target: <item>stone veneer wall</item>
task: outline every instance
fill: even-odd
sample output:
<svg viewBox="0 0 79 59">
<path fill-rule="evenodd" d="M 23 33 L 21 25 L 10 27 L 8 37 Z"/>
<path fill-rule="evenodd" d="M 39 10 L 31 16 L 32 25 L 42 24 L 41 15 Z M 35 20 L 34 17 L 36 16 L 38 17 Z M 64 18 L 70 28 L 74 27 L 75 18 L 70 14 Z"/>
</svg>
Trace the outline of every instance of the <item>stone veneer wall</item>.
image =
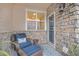
<svg viewBox="0 0 79 59">
<path fill-rule="evenodd" d="M 69 47 L 70 47 L 74 44 L 72 43 L 76 43 L 79 42 L 79 40 L 76 39 L 79 39 L 79 36 L 78 31 L 79 33 L 78 26 L 79 28 L 78 24 L 79 26 L 79 20 L 78 22 L 79 18 L 79 4 L 68 3 L 64 5 L 66 6 L 65 7 L 62 13 L 59 13 L 59 9 L 60 11 L 59 6 L 61 4 L 52 4 L 48 7 L 47 12 L 47 16 L 51 15 L 50 14 L 55 12 L 55 19 L 56 23 L 55 21 L 56 25 L 55 28 L 56 26 L 56 37 L 55 35 L 56 39 L 56 50 L 57 50 L 62 53 L 65 52 L 63 53 L 68 54 L 67 49 L 69 49 Z"/>
<path fill-rule="evenodd" d="M 75 18 L 71 18 L 75 16 L 72 16 L 73 12 L 72 14 L 73 10 L 72 8 L 74 8 L 73 4 L 66 4 L 64 9 L 63 13 L 59 13 L 59 10 L 56 11 L 56 42 L 57 40 L 56 44 L 56 48 L 59 52 L 63 52 L 67 54 L 68 54 L 66 50 L 74 43 L 74 38 L 75 34 L 74 31 L 74 27 L 75 23 L 73 19 Z"/>
<path fill-rule="evenodd" d="M 26 33 L 27 37 L 30 35 L 32 36 L 32 39 L 39 39 L 39 44 L 45 44 L 47 41 L 47 35 L 46 37 L 47 33 L 46 31 L 26 31 L 28 32 L 24 31 L 18 31 L 14 32 L 6 32 L 0 33 L 0 42 L 3 42 L 2 46 L 0 43 L 0 49 L 6 51 L 11 55 L 13 54 L 12 51 L 11 47 L 9 43 L 11 35 L 15 33 Z M 4 42 L 7 41 L 6 43 Z"/>
<path fill-rule="evenodd" d="M 39 39 L 39 43 L 47 43 L 47 31 L 18 31 L 16 32 L 12 32 L 15 33 L 19 33 L 23 32 L 26 33 L 27 37 L 31 36 L 32 39 Z"/>
<path fill-rule="evenodd" d="M 9 44 L 11 33 L 6 32 L 4 33 L 0 33 L 0 50 L 2 50 L 8 52 L 10 55 L 11 53 L 10 44 Z"/>
</svg>

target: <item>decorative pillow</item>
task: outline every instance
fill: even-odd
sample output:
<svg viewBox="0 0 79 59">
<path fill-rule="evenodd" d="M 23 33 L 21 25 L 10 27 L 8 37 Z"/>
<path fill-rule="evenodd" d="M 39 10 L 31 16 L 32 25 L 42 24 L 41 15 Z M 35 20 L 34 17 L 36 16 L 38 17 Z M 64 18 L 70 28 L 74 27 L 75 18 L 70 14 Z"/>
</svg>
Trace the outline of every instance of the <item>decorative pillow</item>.
<svg viewBox="0 0 79 59">
<path fill-rule="evenodd" d="M 17 41 L 18 39 L 18 43 L 22 43 L 27 42 L 26 39 L 27 38 L 18 38 Z"/>
</svg>

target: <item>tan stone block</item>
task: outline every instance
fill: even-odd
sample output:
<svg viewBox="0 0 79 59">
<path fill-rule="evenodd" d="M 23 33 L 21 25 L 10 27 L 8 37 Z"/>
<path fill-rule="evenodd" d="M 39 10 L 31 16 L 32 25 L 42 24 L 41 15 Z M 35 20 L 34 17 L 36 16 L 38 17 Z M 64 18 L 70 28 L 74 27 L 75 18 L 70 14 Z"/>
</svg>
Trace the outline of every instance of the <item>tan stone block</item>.
<svg viewBox="0 0 79 59">
<path fill-rule="evenodd" d="M 64 19 L 65 17 L 66 19 L 70 17 L 68 15 L 64 15 Z"/>
<path fill-rule="evenodd" d="M 75 9 L 78 10 L 79 10 L 79 6 L 75 6 Z"/>
<path fill-rule="evenodd" d="M 72 7 L 71 9 L 70 7 L 70 12 L 72 12 L 76 10 L 76 7 Z"/>
<path fill-rule="evenodd" d="M 79 15 L 79 11 L 74 11 L 76 12 L 74 13 Z"/>
<path fill-rule="evenodd" d="M 79 15 L 74 16 L 79 20 Z"/>
<path fill-rule="evenodd" d="M 77 18 L 77 16 L 73 15 L 71 17 L 70 15 L 70 20 L 78 19 Z"/>
</svg>

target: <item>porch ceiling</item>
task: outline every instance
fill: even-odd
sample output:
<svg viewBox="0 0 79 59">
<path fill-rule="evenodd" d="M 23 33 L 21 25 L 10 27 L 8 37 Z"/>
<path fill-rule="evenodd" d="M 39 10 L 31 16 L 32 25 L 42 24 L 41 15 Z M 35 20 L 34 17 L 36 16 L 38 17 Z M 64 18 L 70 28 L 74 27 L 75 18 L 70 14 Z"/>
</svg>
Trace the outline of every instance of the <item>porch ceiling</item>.
<svg viewBox="0 0 79 59">
<path fill-rule="evenodd" d="M 46 11 L 46 10 L 51 3 L 17 3 L 13 5 L 17 6 L 15 5 L 22 6 L 23 6 L 27 8 L 33 9 Z"/>
<path fill-rule="evenodd" d="M 31 9 L 40 10 L 46 11 L 46 10 L 51 3 L 0 3 L 0 8 L 7 7 L 13 7 L 11 6 L 18 8 L 18 7 L 22 7 Z"/>
</svg>

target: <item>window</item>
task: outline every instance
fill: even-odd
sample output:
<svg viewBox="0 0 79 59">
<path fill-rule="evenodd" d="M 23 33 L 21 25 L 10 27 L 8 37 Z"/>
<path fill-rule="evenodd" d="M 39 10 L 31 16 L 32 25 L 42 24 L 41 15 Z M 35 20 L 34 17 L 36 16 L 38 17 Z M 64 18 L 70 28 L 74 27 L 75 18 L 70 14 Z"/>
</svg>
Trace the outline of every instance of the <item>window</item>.
<svg viewBox="0 0 79 59">
<path fill-rule="evenodd" d="M 45 12 L 34 11 L 32 10 L 27 10 L 26 13 L 26 30 L 33 30 L 31 31 L 35 30 L 33 31 L 38 30 L 45 30 L 45 26 L 46 22 L 45 17 Z"/>
</svg>

